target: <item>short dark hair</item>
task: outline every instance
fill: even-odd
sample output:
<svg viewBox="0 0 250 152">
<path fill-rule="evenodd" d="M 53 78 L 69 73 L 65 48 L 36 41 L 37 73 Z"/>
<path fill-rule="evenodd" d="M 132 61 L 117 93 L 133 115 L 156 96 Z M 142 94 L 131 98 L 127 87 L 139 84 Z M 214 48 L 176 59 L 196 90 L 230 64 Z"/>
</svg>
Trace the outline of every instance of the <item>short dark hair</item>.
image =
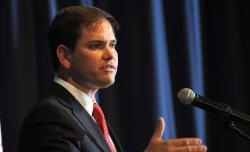
<svg viewBox="0 0 250 152">
<path fill-rule="evenodd" d="M 52 57 L 52 61 L 54 68 L 55 71 L 58 71 L 59 67 L 59 61 L 56 52 L 56 50 L 59 44 L 63 44 L 69 48 L 73 51 L 75 50 L 75 46 L 77 41 L 81 36 L 82 35 L 81 30 L 84 27 L 89 27 L 95 22 L 100 19 L 105 19 L 110 22 L 111 25 L 113 29 L 114 33 L 119 29 L 119 25 L 118 23 L 113 16 L 106 12 L 102 10 L 95 7 L 85 6 L 70 6 L 58 11 L 58 12 L 55 17 L 51 23 L 49 30 L 48 37 L 49 41 L 49 45 Z"/>
</svg>

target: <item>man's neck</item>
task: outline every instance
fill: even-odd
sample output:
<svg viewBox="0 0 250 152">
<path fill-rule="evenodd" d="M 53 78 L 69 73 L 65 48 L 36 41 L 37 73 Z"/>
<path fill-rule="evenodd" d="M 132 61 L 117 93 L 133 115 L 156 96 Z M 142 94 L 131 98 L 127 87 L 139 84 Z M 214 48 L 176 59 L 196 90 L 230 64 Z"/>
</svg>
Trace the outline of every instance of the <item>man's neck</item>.
<svg viewBox="0 0 250 152">
<path fill-rule="evenodd" d="M 99 89 L 95 89 L 82 85 L 81 85 L 78 83 L 73 80 L 75 79 L 71 79 L 73 78 L 69 76 L 61 73 L 58 73 L 57 76 L 65 81 L 66 81 L 77 88 L 84 92 L 86 94 L 93 99 L 95 98 L 95 95 L 98 90 Z"/>
</svg>

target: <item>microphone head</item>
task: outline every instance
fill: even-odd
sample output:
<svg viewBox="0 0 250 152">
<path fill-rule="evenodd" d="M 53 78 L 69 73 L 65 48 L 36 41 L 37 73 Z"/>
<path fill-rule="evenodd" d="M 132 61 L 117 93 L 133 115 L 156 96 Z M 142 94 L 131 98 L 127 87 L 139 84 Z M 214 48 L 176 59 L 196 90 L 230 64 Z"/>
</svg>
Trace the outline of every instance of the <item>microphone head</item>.
<svg viewBox="0 0 250 152">
<path fill-rule="evenodd" d="M 177 96 L 178 96 L 179 101 L 183 104 L 188 105 L 192 104 L 192 102 L 193 102 L 195 98 L 195 94 L 191 89 L 187 88 L 184 88 L 179 91 Z"/>
</svg>

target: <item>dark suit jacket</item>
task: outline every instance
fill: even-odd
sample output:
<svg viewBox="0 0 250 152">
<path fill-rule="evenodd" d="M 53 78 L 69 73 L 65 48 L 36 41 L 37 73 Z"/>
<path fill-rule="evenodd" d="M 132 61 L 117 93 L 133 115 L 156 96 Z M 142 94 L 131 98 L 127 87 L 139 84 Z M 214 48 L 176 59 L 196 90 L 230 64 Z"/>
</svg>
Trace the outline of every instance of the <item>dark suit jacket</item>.
<svg viewBox="0 0 250 152">
<path fill-rule="evenodd" d="M 19 139 L 19 152 L 36 152 L 38 151 L 49 152 L 47 151 L 56 152 L 110 152 L 108 145 L 102 134 L 100 130 L 92 118 L 87 112 L 73 96 L 64 88 L 57 83 L 53 83 L 51 90 L 51 95 L 34 106 L 34 108 L 29 112 L 27 116 L 24 120 L 20 130 Z M 112 130 L 108 126 L 112 140 L 116 146 L 118 152 L 122 152 L 122 149 Z"/>
</svg>

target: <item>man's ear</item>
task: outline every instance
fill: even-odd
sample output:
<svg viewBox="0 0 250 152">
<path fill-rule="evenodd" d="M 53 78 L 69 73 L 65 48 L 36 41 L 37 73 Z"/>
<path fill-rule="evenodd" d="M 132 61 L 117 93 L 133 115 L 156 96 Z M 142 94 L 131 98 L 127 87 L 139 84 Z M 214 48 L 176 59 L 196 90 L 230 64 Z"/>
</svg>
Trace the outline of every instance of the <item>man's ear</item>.
<svg viewBox="0 0 250 152">
<path fill-rule="evenodd" d="M 65 45 L 61 44 L 59 45 L 58 46 L 56 52 L 58 59 L 60 63 L 63 68 L 68 69 L 71 67 L 71 61 L 70 59 L 71 53 L 70 51 Z"/>
</svg>

